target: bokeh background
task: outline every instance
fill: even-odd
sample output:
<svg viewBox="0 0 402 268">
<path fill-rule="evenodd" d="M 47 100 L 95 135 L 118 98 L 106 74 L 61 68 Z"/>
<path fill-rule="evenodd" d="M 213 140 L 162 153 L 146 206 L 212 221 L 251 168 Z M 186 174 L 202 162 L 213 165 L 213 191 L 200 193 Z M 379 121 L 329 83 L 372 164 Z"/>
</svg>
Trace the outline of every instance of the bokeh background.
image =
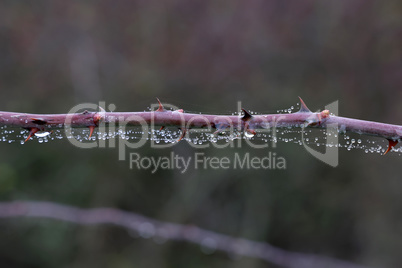
<svg viewBox="0 0 402 268">
<path fill-rule="evenodd" d="M 155 101 L 155 97 L 188 110 L 209 113 L 236 113 L 237 101 L 242 101 L 244 107 L 260 112 L 273 112 L 295 105 L 301 95 L 312 110 L 320 109 L 332 101 L 339 100 L 339 113 L 343 116 L 400 124 L 402 115 L 402 2 L 395 0 L 284 1 L 280 0 L 222 1 L 154 1 L 4 1 L 0 1 L 0 110 L 37 113 L 65 113 L 78 103 L 103 101 L 115 104 L 118 111 L 142 111 Z M 340 149 L 340 165 L 334 169 L 311 156 L 301 145 L 281 143 L 271 151 L 287 158 L 287 170 L 190 170 L 183 175 L 177 170 L 163 170 L 153 174 L 148 170 L 130 170 L 128 161 L 118 161 L 117 149 L 78 149 L 64 139 L 41 144 L 34 140 L 25 144 L 0 142 L 0 197 L 1 201 L 24 200 L 50 201 L 85 208 L 107 206 L 137 213 L 163 221 L 194 225 L 223 234 L 266 242 L 286 250 L 338 258 L 374 267 L 400 267 L 402 263 L 402 188 L 400 164 L 401 156 L 393 152 L 385 157 L 356 150 Z M 199 246 L 177 242 L 156 243 L 151 239 L 144 239 L 121 228 L 108 226 L 85 227 L 56 221 L 27 219 L 0 219 L 0 265 L 4 267 L 278 267 L 254 258 L 234 258 L 222 253 L 206 254 Z M 152 149 L 148 144 L 135 151 L 142 155 L 153 156 L 167 155 L 172 151 L 183 156 L 193 156 L 195 149 L 183 142 L 165 150 Z M 266 151 L 244 146 L 240 148 L 217 149 L 212 147 L 203 151 L 207 156 L 231 156 L 235 152 L 247 152 L 256 156 L 266 155 Z"/>
</svg>

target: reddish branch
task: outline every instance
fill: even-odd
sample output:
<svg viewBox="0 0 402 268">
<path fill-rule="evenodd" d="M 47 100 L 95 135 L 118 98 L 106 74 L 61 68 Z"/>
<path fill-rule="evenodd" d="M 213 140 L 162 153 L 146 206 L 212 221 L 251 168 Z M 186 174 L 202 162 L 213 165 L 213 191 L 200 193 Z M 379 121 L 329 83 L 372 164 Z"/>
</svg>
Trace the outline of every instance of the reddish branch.
<svg viewBox="0 0 402 268">
<path fill-rule="evenodd" d="M 263 242 L 258 242 L 240 238 L 236 238 L 202 229 L 195 226 L 184 225 L 159 221 L 140 215 L 110 208 L 83 209 L 47 202 L 18 201 L 20 202 L 0 202 L 0 218 L 26 217 L 29 218 L 45 218 L 64 221 L 84 225 L 88 225 L 109 224 L 119 226 L 137 232 L 144 238 L 155 237 L 164 240 L 184 241 L 196 244 L 209 248 L 212 253 L 216 249 L 230 254 L 256 258 L 284 267 L 305 268 L 363 268 L 363 266 L 344 261 L 311 254 L 296 253 L 284 250 Z"/>
<path fill-rule="evenodd" d="M 159 107 L 156 111 L 144 112 L 88 112 L 69 114 L 33 114 L 6 112 L 0 112 L 0 126 L 20 127 L 30 130 L 28 141 L 37 131 L 48 131 L 57 128 L 62 128 L 68 126 L 76 128 L 81 127 L 89 127 L 91 136 L 95 128 L 103 124 L 108 125 L 133 126 L 149 125 L 160 126 L 174 126 L 179 127 L 182 131 L 182 139 L 188 129 L 197 128 L 208 128 L 216 130 L 216 133 L 230 129 L 243 131 L 255 134 L 257 129 L 271 129 L 287 127 L 314 127 L 318 128 L 335 127 L 342 132 L 351 132 L 366 135 L 382 137 L 389 141 L 389 146 L 385 154 L 389 152 L 402 138 L 402 126 L 336 116 L 331 114 L 327 109 L 320 112 L 314 113 L 309 110 L 301 98 L 301 107 L 298 112 L 289 114 L 274 114 L 252 115 L 242 108 L 244 113 L 243 117 L 233 116 L 184 113 L 183 109 L 172 111 L 165 110 L 163 106 L 159 101 Z"/>
</svg>

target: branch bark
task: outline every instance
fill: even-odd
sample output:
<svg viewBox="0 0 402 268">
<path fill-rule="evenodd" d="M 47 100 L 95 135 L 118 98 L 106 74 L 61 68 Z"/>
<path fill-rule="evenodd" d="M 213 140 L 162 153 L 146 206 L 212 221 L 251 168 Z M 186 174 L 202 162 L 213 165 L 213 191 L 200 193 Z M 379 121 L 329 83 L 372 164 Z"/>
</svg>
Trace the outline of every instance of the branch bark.
<svg viewBox="0 0 402 268">
<path fill-rule="evenodd" d="M 267 243 L 248 240 L 241 238 L 237 238 L 202 229 L 195 226 L 164 222 L 149 218 L 138 214 L 126 212 L 111 208 L 82 209 L 78 208 L 49 202 L 16 201 L 14 202 L 0 202 L 0 218 L 13 218 L 17 217 L 36 218 L 45 218 L 69 222 L 82 225 L 91 225 L 108 224 L 118 226 L 137 232 L 144 237 L 156 237 L 165 240 L 183 241 L 199 245 L 203 247 L 208 247 L 213 250 L 219 250 L 230 254 L 256 258 L 284 267 L 297 268 L 365 268 L 363 266 L 332 258 L 309 254 L 299 253 L 287 251 L 273 246 Z"/>
<path fill-rule="evenodd" d="M 27 141 L 34 134 L 39 131 L 46 131 L 65 127 L 82 128 L 86 127 L 90 128 L 90 137 L 95 128 L 103 124 L 108 125 L 131 126 L 175 126 L 182 129 L 182 138 L 188 129 L 197 128 L 206 128 L 215 129 L 216 133 L 230 129 L 234 129 L 255 134 L 257 129 L 294 128 L 302 128 L 307 127 L 324 128 L 331 127 L 336 128 L 340 132 L 349 132 L 372 136 L 383 137 L 389 141 L 389 146 L 385 154 L 389 152 L 402 138 L 402 126 L 398 125 L 355 119 L 337 116 L 330 113 L 331 111 L 325 110 L 314 113 L 309 110 L 301 98 L 301 107 L 298 112 L 289 114 L 274 114 L 252 115 L 242 108 L 244 114 L 242 117 L 238 116 L 185 113 L 182 109 L 173 111 L 165 110 L 163 106 L 159 101 L 159 107 L 156 111 L 144 112 L 106 112 L 103 110 L 99 112 L 91 112 L 85 111 L 81 113 L 65 114 L 33 114 L 6 112 L 0 112 L 0 126 L 19 127 L 27 129 L 30 131 Z"/>
</svg>

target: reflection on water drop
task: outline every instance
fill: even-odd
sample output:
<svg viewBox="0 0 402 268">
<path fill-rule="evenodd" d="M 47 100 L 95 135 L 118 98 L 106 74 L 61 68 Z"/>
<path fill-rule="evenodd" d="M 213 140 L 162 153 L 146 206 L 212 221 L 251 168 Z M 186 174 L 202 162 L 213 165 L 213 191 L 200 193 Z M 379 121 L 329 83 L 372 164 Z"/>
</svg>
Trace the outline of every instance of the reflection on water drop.
<svg viewBox="0 0 402 268">
<path fill-rule="evenodd" d="M 251 138 L 255 136 L 256 135 L 247 131 L 246 130 L 244 134 L 245 136 L 245 137 L 250 139 Z"/>
<path fill-rule="evenodd" d="M 51 132 L 45 131 L 39 131 L 35 133 L 35 137 L 36 136 L 40 138 L 46 137 L 47 136 L 51 134 Z"/>
</svg>

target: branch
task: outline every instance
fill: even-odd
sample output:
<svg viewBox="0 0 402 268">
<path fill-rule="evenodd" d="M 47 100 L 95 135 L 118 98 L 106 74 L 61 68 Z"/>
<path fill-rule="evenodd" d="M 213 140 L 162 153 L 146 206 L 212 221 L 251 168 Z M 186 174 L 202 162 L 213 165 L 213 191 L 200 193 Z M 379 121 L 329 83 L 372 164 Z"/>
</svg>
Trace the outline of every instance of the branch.
<svg viewBox="0 0 402 268">
<path fill-rule="evenodd" d="M 144 112 L 105 112 L 103 109 L 99 112 L 91 112 L 85 111 L 81 113 L 65 114 L 33 114 L 6 112 L 0 112 L 0 126 L 20 127 L 29 130 L 29 134 L 26 140 L 27 142 L 37 131 L 49 131 L 53 129 L 68 127 L 79 128 L 88 127 L 90 130 L 90 138 L 95 128 L 107 125 L 134 126 L 176 126 L 182 130 L 182 135 L 179 140 L 183 138 L 189 129 L 196 128 L 207 128 L 216 130 L 214 134 L 230 129 L 247 132 L 254 135 L 258 129 L 293 128 L 303 128 L 307 127 L 318 128 L 335 128 L 340 132 L 349 132 L 386 138 L 389 142 L 389 146 L 385 154 L 389 152 L 402 138 L 402 126 L 336 116 L 332 114 L 327 110 L 315 113 L 310 111 L 300 97 L 301 108 L 298 112 L 289 114 L 274 114 L 252 115 L 242 108 L 244 114 L 242 117 L 234 116 L 185 113 L 182 109 L 171 111 L 166 110 L 159 101 L 159 107 L 156 111 Z"/>
<path fill-rule="evenodd" d="M 222 251 L 227 253 L 260 259 L 283 267 L 302 268 L 363 268 L 363 266 L 340 260 L 311 254 L 296 253 L 280 249 L 264 242 L 258 242 L 240 238 L 236 238 L 202 229 L 195 226 L 177 224 L 164 222 L 156 220 L 137 214 L 110 208 L 82 209 L 48 202 L 17 201 L 19 202 L 0 202 L 0 218 L 12 218 L 16 217 L 39 218 L 45 218 L 69 222 L 84 225 L 90 225 L 109 224 L 118 226 L 138 232 L 144 237 L 150 237 L 154 236 L 166 240 L 183 241 Z"/>
</svg>

